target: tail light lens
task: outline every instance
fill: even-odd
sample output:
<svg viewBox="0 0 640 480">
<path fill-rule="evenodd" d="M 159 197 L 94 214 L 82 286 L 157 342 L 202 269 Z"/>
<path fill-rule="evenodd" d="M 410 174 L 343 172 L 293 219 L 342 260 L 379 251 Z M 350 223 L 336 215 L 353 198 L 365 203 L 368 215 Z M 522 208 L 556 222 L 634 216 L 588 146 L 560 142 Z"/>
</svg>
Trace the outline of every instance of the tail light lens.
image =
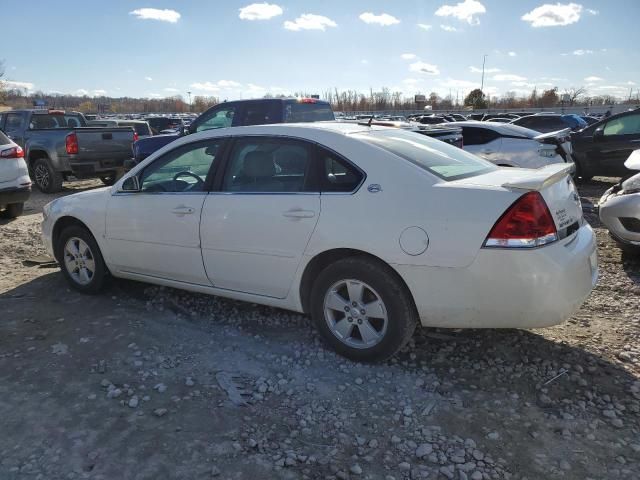
<svg viewBox="0 0 640 480">
<path fill-rule="evenodd" d="M 79 150 L 78 145 L 78 141 L 77 136 L 75 132 L 72 132 L 66 136 L 65 142 L 67 155 L 68 154 L 77 154 Z"/>
<path fill-rule="evenodd" d="M 18 146 L 6 149 L 0 151 L 0 158 L 9 159 L 25 158 L 24 157 L 24 152 L 22 148 Z"/>
<path fill-rule="evenodd" d="M 134 131 L 133 136 L 133 142 L 135 142 L 139 140 L 139 136 L 137 132 Z"/>
<path fill-rule="evenodd" d="M 557 240 L 558 236 L 554 221 L 546 203 L 540 193 L 536 191 L 524 194 L 508 209 L 496 223 L 485 240 L 484 247 L 497 248 L 532 248 L 548 244 Z"/>
</svg>

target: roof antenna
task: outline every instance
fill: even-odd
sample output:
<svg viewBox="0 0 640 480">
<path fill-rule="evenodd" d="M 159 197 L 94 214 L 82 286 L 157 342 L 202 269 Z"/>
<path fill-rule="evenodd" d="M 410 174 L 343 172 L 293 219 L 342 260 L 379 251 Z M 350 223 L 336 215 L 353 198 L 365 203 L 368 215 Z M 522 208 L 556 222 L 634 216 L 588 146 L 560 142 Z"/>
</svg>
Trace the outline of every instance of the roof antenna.
<svg viewBox="0 0 640 480">
<path fill-rule="evenodd" d="M 372 114 L 368 121 L 367 126 L 371 127 L 373 119 L 374 119 L 374 115 Z"/>
</svg>

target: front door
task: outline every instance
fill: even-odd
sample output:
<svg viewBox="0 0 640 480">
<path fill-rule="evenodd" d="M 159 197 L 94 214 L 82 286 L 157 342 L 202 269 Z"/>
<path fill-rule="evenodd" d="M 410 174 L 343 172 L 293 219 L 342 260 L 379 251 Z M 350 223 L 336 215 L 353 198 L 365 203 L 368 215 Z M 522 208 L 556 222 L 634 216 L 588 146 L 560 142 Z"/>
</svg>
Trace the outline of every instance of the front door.
<svg viewBox="0 0 640 480">
<path fill-rule="evenodd" d="M 210 285 L 204 269 L 200 247 L 200 218 L 210 182 L 220 157 L 224 139 L 216 138 L 180 146 L 166 153 L 151 163 L 139 174 L 140 192 L 117 192 L 111 196 L 107 207 L 106 232 L 107 256 L 119 271 L 203 285 Z"/>
<path fill-rule="evenodd" d="M 638 113 L 609 120 L 605 125 L 601 136 L 594 136 L 594 143 L 596 146 L 599 158 L 596 164 L 600 166 L 598 169 L 604 174 L 627 176 L 631 172 L 624 167 L 624 163 L 634 149 L 640 149 L 640 113 Z"/>
<path fill-rule="evenodd" d="M 320 194 L 314 184 L 313 147 L 303 142 L 284 138 L 259 136 L 241 138 L 235 141 L 230 153 L 220 191 L 208 194 L 203 208 L 201 228 L 202 255 L 208 276 L 214 287 L 279 298 L 286 298 L 305 248 L 320 216 Z"/>
</svg>

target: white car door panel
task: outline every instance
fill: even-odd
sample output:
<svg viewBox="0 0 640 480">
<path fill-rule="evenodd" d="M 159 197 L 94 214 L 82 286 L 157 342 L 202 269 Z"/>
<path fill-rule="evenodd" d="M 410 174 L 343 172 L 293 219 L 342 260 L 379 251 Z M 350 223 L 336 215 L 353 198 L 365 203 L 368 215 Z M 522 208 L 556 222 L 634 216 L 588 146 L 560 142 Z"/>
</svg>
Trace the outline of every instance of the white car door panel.
<svg viewBox="0 0 640 480">
<path fill-rule="evenodd" d="M 320 210 L 320 194 L 244 194 L 212 193 L 207 197 L 203 210 L 201 226 L 202 255 L 208 276 L 215 287 L 280 298 L 286 297 L 303 253 L 319 218 Z"/>
<path fill-rule="evenodd" d="M 153 162 L 140 174 L 141 192 L 120 192 L 112 195 L 107 206 L 106 225 L 106 240 L 110 261 L 120 271 L 146 275 L 195 284 L 210 285 L 203 265 L 200 244 L 200 221 L 203 205 L 207 197 L 206 186 L 207 176 L 223 140 L 217 139 L 186 144 L 168 152 Z"/>
<path fill-rule="evenodd" d="M 320 193 L 309 192 L 308 183 L 313 176 L 313 147 L 309 144 L 289 139 L 273 137 L 238 138 L 232 147 L 222 183 L 222 191 L 208 195 L 203 208 L 201 228 L 202 255 L 208 277 L 214 287 L 277 298 L 286 298 L 302 256 L 320 215 Z"/>
</svg>

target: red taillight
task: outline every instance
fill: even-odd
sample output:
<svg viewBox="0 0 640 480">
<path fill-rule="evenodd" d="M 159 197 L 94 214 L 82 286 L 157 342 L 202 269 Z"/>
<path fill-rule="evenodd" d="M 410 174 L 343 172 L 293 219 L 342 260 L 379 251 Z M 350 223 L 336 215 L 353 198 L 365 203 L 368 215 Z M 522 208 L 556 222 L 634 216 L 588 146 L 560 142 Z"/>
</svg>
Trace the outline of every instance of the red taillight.
<svg viewBox="0 0 640 480">
<path fill-rule="evenodd" d="M 139 140 L 139 136 L 137 132 L 134 131 L 133 136 L 133 142 L 135 142 Z"/>
<path fill-rule="evenodd" d="M 317 103 L 317 99 L 311 98 L 302 98 L 298 100 L 298 103 L 314 104 Z"/>
<path fill-rule="evenodd" d="M 66 146 L 66 150 L 67 154 L 77 154 L 79 149 L 78 146 L 78 141 L 77 136 L 75 132 L 72 132 L 66 136 L 65 142 Z"/>
<path fill-rule="evenodd" d="M 24 152 L 22 148 L 18 146 L 10 148 L 0 151 L 0 158 L 11 159 L 20 158 L 24 158 Z"/>
<path fill-rule="evenodd" d="M 545 201 L 539 192 L 535 191 L 524 194 L 508 209 L 496 223 L 485 240 L 484 247 L 504 247 L 527 248 L 541 246 L 557 240 L 558 236 L 554 221 Z"/>
</svg>

